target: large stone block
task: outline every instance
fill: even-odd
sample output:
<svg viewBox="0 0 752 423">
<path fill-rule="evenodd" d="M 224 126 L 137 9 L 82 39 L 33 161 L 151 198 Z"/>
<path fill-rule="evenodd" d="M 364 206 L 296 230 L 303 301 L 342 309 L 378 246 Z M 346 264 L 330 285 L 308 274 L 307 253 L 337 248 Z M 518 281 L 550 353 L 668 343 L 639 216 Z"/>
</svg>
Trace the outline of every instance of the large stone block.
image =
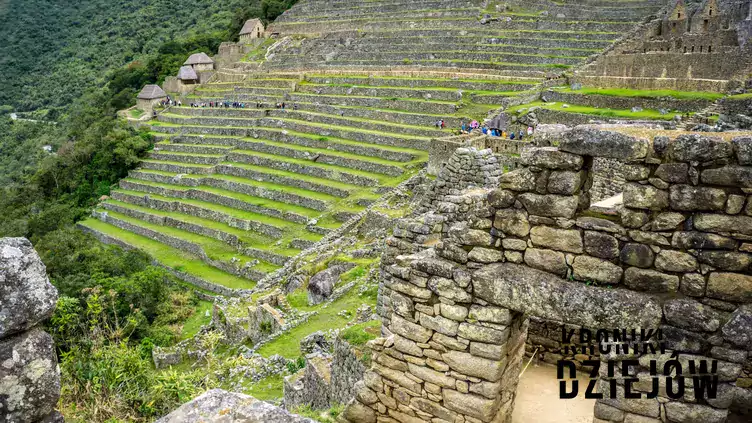
<svg viewBox="0 0 752 423">
<path fill-rule="evenodd" d="M 605 260 L 583 255 L 575 257 L 573 265 L 573 274 L 575 279 L 583 281 L 589 281 L 598 282 L 606 284 L 619 284 L 623 272 L 621 267 Z"/>
<path fill-rule="evenodd" d="M 496 212 L 494 223 L 494 227 L 502 231 L 506 235 L 510 236 L 525 237 L 529 234 L 530 229 L 530 225 L 527 217 L 527 213 L 521 210 L 513 209 L 501 209 Z"/>
<path fill-rule="evenodd" d="M 697 268 L 697 260 L 691 255 L 684 252 L 672 250 L 661 250 L 655 260 L 655 266 L 659 271 L 676 272 L 694 272 Z"/>
<path fill-rule="evenodd" d="M 37 422 L 54 411 L 60 394 L 60 378 L 55 349 L 51 336 L 40 329 L 36 328 L 26 332 L 0 340 L 0 399 L 0 420 L 10 422 Z M 34 251 L 30 248 L 27 252 Z"/>
<path fill-rule="evenodd" d="M 723 326 L 722 331 L 725 339 L 733 344 L 748 350 L 752 350 L 752 305 L 747 304 L 739 307 L 732 314 L 728 322 Z"/>
<path fill-rule="evenodd" d="M 468 353 L 459 351 L 449 351 L 442 354 L 443 361 L 447 363 L 453 371 L 466 375 L 476 377 L 494 382 L 500 379 L 505 368 L 505 362 L 478 357 Z"/>
<path fill-rule="evenodd" d="M 666 415 L 670 421 L 685 423 L 725 423 L 728 415 L 728 410 L 721 410 L 708 406 L 672 401 L 665 404 Z"/>
<path fill-rule="evenodd" d="M 477 341 L 485 343 L 500 344 L 504 342 L 508 339 L 510 331 L 508 328 L 504 329 L 500 329 L 463 322 L 459 325 L 458 334 L 461 337 L 473 341 Z"/>
<path fill-rule="evenodd" d="M 659 189 L 650 185 L 643 185 L 632 183 L 624 184 L 623 198 L 624 206 L 631 208 L 651 210 L 661 210 L 667 208 L 669 204 L 669 196 L 667 192 Z"/>
<path fill-rule="evenodd" d="M 512 320 L 512 314 L 508 309 L 491 306 L 482 306 L 473 304 L 471 307 L 469 313 L 469 317 L 476 320 L 504 325 L 510 324 Z"/>
<path fill-rule="evenodd" d="M 57 300 L 58 293 L 55 287 L 50 283 L 46 273 L 46 268 L 29 241 L 23 238 L 1 238 L 0 243 L 0 300 L 0 339 L 15 333 L 19 333 L 32 327 L 49 317 L 53 313 Z"/>
<path fill-rule="evenodd" d="M 637 243 L 626 243 L 620 253 L 620 259 L 622 263 L 632 266 L 643 268 L 647 268 L 653 266 L 654 254 L 652 250 L 649 246 Z"/>
<path fill-rule="evenodd" d="M 575 253 L 583 253 L 583 243 L 580 231 L 573 229 L 561 229 L 544 226 L 536 226 L 531 229 L 530 234 L 531 240 L 536 247 L 544 247 L 557 250 Z"/>
<path fill-rule="evenodd" d="M 635 267 L 629 267 L 624 274 L 624 282 L 627 287 L 640 291 L 653 292 L 676 292 L 679 286 L 679 277 L 677 276 L 663 273 L 649 269 L 642 269 Z"/>
<path fill-rule="evenodd" d="M 558 251 L 532 248 L 528 248 L 525 252 L 524 256 L 524 260 L 526 264 L 534 268 L 550 272 L 563 277 L 566 276 L 568 268 L 564 253 Z"/>
<path fill-rule="evenodd" d="M 436 371 L 427 367 L 409 363 L 408 365 L 410 373 L 422 380 L 439 386 L 452 388 L 455 386 L 456 380 L 450 376 L 446 376 L 444 373 Z"/>
<path fill-rule="evenodd" d="M 752 301 L 752 275 L 733 273 L 712 272 L 708 278 L 707 289 L 707 295 L 713 298 L 730 301 L 739 302 L 747 302 Z"/>
<path fill-rule="evenodd" d="M 639 159 L 646 157 L 649 147 L 649 141 L 641 138 L 637 138 L 617 132 L 607 131 L 584 127 L 578 127 L 565 133 L 559 147 L 559 150 L 580 155 L 628 160 Z"/>
<path fill-rule="evenodd" d="M 508 189 L 508 190 L 524 192 L 530 191 L 534 191 L 536 186 L 536 181 L 539 175 L 533 172 L 528 168 L 521 168 L 502 174 L 499 180 L 499 186 L 503 189 Z"/>
<path fill-rule="evenodd" d="M 393 315 L 391 321 L 390 330 L 398 335 L 416 342 L 423 343 L 427 342 L 431 338 L 432 331 L 418 324 L 412 323 L 397 315 Z"/>
<path fill-rule="evenodd" d="M 688 165 L 685 163 L 665 163 L 658 166 L 655 173 L 655 176 L 666 182 L 674 184 L 677 183 L 687 183 L 688 177 Z"/>
<path fill-rule="evenodd" d="M 671 208 L 675 210 L 690 211 L 701 211 L 708 210 L 712 211 L 719 210 L 724 210 L 727 195 L 722 189 L 706 187 L 700 187 L 688 185 L 671 185 L 669 197 Z"/>
<path fill-rule="evenodd" d="M 752 164 L 752 137 L 745 136 L 743 137 L 738 137 L 733 139 L 732 142 L 739 164 L 744 165 L 748 165 Z"/>
<path fill-rule="evenodd" d="M 701 231 L 723 233 L 740 233 L 746 235 L 752 235 L 752 217 L 744 216 L 730 216 L 722 214 L 696 214 L 694 221 L 695 228 Z"/>
<path fill-rule="evenodd" d="M 476 296 L 492 304 L 533 315 L 548 320 L 565 321 L 585 327 L 653 328 L 657 328 L 662 316 L 661 306 L 649 295 L 623 290 L 606 289 L 567 281 L 552 274 L 521 265 L 509 263 L 500 263 L 484 266 L 473 274 L 473 286 Z M 675 277 L 677 287 L 679 277 Z"/>
<path fill-rule="evenodd" d="M 456 284 L 453 280 L 440 277 L 432 277 L 428 282 L 428 286 L 431 291 L 437 295 L 447 298 L 453 301 L 464 303 L 470 302 L 472 298 L 471 294 L 465 291 Z"/>
<path fill-rule="evenodd" d="M 444 405 L 448 408 L 457 412 L 480 419 L 483 422 L 491 422 L 498 408 L 498 400 L 492 400 L 471 394 L 464 394 L 454 390 L 444 388 L 443 393 Z"/>
<path fill-rule="evenodd" d="M 576 213 L 580 197 L 574 196 L 544 195 L 529 193 L 518 195 L 518 199 L 523 205 L 529 214 L 534 215 L 548 217 L 555 217 L 572 218 Z"/>
<path fill-rule="evenodd" d="M 728 251 L 700 251 L 697 256 L 699 262 L 707 264 L 719 270 L 736 271 L 744 272 L 748 269 L 752 263 L 752 256 L 748 254 Z"/>
<path fill-rule="evenodd" d="M 695 161 L 700 162 L 704 162 L 728 158 L 732 156 L 733 152 L 732 144 L 717 137 L 709 137 L 697 134 L 680 135 L 670 146 L 670 155 L 674 160 L 682 162 L 690 162 Z"/>
<path fill-rule="evenodd" d="M 720 168 L 704 170 L 701 174 L 701 181 L 706 184 L 748 188 L 752 186 L 752 167 L 738 166 L 725 166 Z"/>
<path fill-rule="evenodd" d="M 736 248 L 737 243 L 734 239 L 713 234 L 693 231 L 689 232 L 675 232 L 672 238 L 671 244 L 676 248 L 688 250 L 691 249 L 701 249 L 699 250 L 711 249 L 732 250 Z"/>
<path fill-rule="evenodd" d="M 593 231 L 584 231 L 584 246 L 586 254 L 605 259 L 612 259 L 619 256 L 619 242 L 615 237 L 605 233 Z"/>
<path fill-rule="evenodd" d="M 522 164 L 525 165 L 557 170 L 577 170 L 581 168 L 583 163 L 583 158 L 578 155 L 564 152 L 555 147 L 538 147 L 534 148 L 523 149 L 520 159 Z"/>
<path fill-rule="evenodd" d="M 575 171 L 553 171 L 549 176 L 547 188 L 548 192 L 552 194 L 567 195 L 573 195 L 579 193 L 580 189 L 585 181 L 587 174 L 583 171 L 573 172 Z"/>
<path fill-rule="evenodd" d="M 674 299 L 667 301 L 664 305 L 664 310 L 667 321 L 671 324 L 684 329 L 693 330 L 699 330 L 707 332 L 715 332 L 720 326 L 721 318 L 719 314 L 712 309 L 695 300 L 689 299 Z"/>
</svg>

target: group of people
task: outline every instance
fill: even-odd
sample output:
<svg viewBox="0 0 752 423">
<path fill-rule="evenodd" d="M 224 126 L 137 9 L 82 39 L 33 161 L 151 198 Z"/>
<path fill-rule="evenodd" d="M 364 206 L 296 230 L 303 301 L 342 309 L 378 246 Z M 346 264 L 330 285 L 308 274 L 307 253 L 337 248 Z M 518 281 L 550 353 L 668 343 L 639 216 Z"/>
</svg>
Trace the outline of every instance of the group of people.
<svg viewBox="0 0 752 423">
<path fill-rule="evenodd" d="M 190 107 L 195 108 L 246 108 L 248 104 L 241 102 L 217 101 L 210 101 L 208 102 L 195 102 L 190 103 Z"/>
<path fill-rule="evenodd" d="M 483 134 L 495 137 L 509 138 L 511 140 L 517 139 L 519 140 L 523 140 L 525 136 L 532 136 L 534 131 L 533 126 L 528 126 L 526 132 L 521 129 L 517 132 L 513 130 L 507 131 L 503 129 L 493 128 L 488 128 L 485 124 L 481 127 L 478 121 L 474 120 L 468 124 L 463 121 L 460 128 L 460 134 L 468 134 L 475 130 L 480 129 Z"/>
<path fill-rule="evenodd" d="M 168 95 L 167 99 L 161 101 L 160 104 L 163 108 L 170 106 L 178 106 L 178 107 L 182 106 L 182 102 L 179 100 L 174 100 L 170 97 Z"/>
</svg>

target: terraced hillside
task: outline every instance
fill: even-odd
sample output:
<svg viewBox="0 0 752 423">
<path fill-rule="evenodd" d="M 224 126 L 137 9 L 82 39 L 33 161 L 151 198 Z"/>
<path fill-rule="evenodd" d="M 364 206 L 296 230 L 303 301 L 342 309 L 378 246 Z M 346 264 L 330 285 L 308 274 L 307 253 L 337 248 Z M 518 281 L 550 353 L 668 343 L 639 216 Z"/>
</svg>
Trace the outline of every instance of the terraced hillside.
<svg viewBox="0 0 752 423">
<path fill-rule="evenodd" d="M 218 70 L 213 79 L 182 98 L 183 107 L 169 107 L 146 125 L 158 143 L 138 169 L 133 171 L 82 226 L 106 240 L 144 249 L 181 278 L 208 291 L 229 295 L 254 287 L 257 282 L 371 204 L 379 196 L 417 172 L 424 165 L 431 140 L 451 134 L 471 119 L 480 120 L 511 98 L 534 90 L 552 70 L 558 73 L 606 47 L 624 31 L 658 7 L 651 1 L 512 2 L 504 9 L 501 2 L 457 1 L 331 1 L 301 1 L 268 29 L 280 38 L 272 54 L 251 53 L 242 61 Z M 190 103 L 243 102 L 243 108 L 189 107 Z M 438 120 L 445 120 L 446 130 L 435 127 Z"/>
</svg>

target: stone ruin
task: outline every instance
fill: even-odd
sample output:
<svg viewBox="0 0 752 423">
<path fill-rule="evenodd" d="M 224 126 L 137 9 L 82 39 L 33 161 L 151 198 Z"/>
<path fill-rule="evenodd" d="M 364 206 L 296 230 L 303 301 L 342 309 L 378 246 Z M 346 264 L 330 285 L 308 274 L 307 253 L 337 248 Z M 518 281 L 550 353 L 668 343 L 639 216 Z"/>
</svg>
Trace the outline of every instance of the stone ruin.
<svg viewBox="0 0 752 423">
<path fill-rule="evenodd" d="M 57 290 L 50 284 L 45 267 L 29 241 L 23 238 L 1 238 L 0 243 L 0 422 L 63 422 L 63 416 L 55 410 L 60 394 L 60 373 L 52 337 L 40 327 L 40 323 L 50 317 L 54 311 L 58 296 Z"/>
<path fill-rule="evenodd" d="M 591 376 L 604 396 L 596 402 L 594 422 L 724 422 L 733 416 L 747 420 L 752 413 L 752 255 L 752 138 L 738 138 L 732 141 L 686 134 L 672 140 L 658 137 L 653 142 L 609 131 L 578 128 L 564 134 L 556 147 L 536 147 L 523 151 L 521 168 L 500 176 L 498 187 L 481 187 L 468 182 L 456 192 L 434 192 L 433 210 L 399 221 L 383 255 L 378 312 L 383 317 L 383 337 L 371 342 L 374 361 L 341 418 L 351 422 L 510 422 L 531 319 L 575 331 L 569 346 L 579 346 L 584 328 L 630 330 L 621 341 L 643 347 L 617 353 L 613 339 L 595 346 L 604 348 L 598 372 Z M 625 162 L 624 206 L 616 218 L 596 214 L 589 210 L 593 160 L 597 157 Z M 670 395 L 663 376 L 659 380 L 656 397 L 645 396 L 651 389 L 650 362 L 662 371 L 667 362 L 681 366 L 680 376 L 689 377 L 689 367 L 707 375 L 700 366 L 703 359 L 718 377 L 717 396 L 695 398 L 690 382 L 684 396 Z M 436 179 L 437 186 L 453 177 L 462 182 L 465 168 L 446 169 Z M 631 379 L 607 372 L 609 360 L 620 368 L 626 362 Z M 456 154 L 482 157 L 484 153 L 469 149 Z M 642 398 L 625 398 L 626 390 L 642 393 Z M 577 367 L 593 370 L 595 363 L 581 363 Z"/>
</svg>

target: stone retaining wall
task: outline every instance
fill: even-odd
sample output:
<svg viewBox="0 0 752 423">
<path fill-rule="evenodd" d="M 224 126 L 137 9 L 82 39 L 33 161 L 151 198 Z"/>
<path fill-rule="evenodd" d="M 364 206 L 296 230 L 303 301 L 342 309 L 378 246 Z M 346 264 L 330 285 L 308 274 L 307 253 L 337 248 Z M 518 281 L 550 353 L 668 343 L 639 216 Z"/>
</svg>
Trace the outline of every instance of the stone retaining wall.
<svg viewBox="0 0 752 423">
<path fill-rule="evenodd" d="M 533 84 L 507 83 L 495 83 L 464 80 L 443 80 L 439 81 L 431 79 L 401 78 L 375 77 L 365 77 L 345 76 L 341 77 L 333 76 L 306 76 L 306 81 L 317 84 L 344 84 L 355 85 L 424 88 L 437 87 L 452 88 L 472 90 L 495 91 L 520 91 L 532 88 Z M 423 49 L 422 45 L 415 45 L 414 48 L 419 49 Z"/>
<path fill-rule="evenodd" d="M 331 105 L 341 105 L 348 106 L 369 107 L 383 109 L 392 109 L 416 113 L 422 113 L 438 115 L 445 114 L 452 114 L 457 111 L 457 106 L 453 104 L 424 101 L 420 101 L 392 100 L 385 98 L 353 97 L 344 97 L 291 93 L 288 99 L 292 102 L 300 102 L 319 103 Z"/>
<path fill-rule="evenodd" d="M 364 375 L 364 383 L 342 416 L 352 422 L 374 422 L 387 417 L 402 421 L 510 422 L 530 316 L 557 323 L 583 328 L 638 330 L 624 342 L 656 344 L 639 330 L 659 330 L 665 353 L 657 345 L 658 353 L 614 354 L 615 344 L 606 342 L 612 352 L 600 355 L 599 390 L 604 396 L 595 407 L 595 422 L 625 422 L 724 423 L 732 413 L 744 420 L 750 408 L 752 305 L 752 209 L 752 138 L 738 138 L 732 141 L 686 134 L 674 140 L 658 137 L 652 142 L 611 131 L 577 128 L 563 135 L 558 146 L 523 150 L 521 168 L 501 175 L 497 189 L 480 189 L 472 163 L 479 155 L 461 148 L 451 161 L 468 164 L 440 174 L 427 197 L 428 206 L 415 216 L 399 221 L 383 255 L 379 301 L 385 337 L 372 341 L 374 364 Z M 680 374 L 689 378 L 688 362 L 717 361 L 718 391 L 716 398 L 670 397 L 662 386 L 655 397 L 644 396 L 651 390 L 650 361 L 655 360 L 660 368 L 674 356 L 681 365 Z M 583 215 L 588 206 L 594 156 L 625 162 L 624 206 L 616 220 Z M 625 398 L 625 378 L 608 376 L 606 360 L 613 360 L 619 368 L 633 357 L 631 391 L 643 393 L 640 399 Z"/>
<path fill-rule="evenodd" d="M 657 110 L 664 109 L 668 111 L 676 110 L 681 111 L 696 111 L 701 110 L 709 106 L 713 100 L 695 99 L 678 99 L 671 97 L 650 98 L 630 97 L 620 97 L 607 95 L 585 94 L 574 92 L 562 92 L 554 90 L 549 90 L 542 93 L 548 101 L 567 103 L 600 108 L 625 109 L 631 109 L 634 107 Z"/>
<path fill-rule="evenodd" d="M 676 129 L 676 122 L 669 120 L 646 120 L 603 116 L 569 112 L 561 110 L 557 110 L 540 108 L 533 109 L 539 122 L 544 124 L 553 123 L 564 124 L 568 126 L 572 126 L 596 123 L 642 123 L 652 125 L 658 124 L 663 125 L 665 129 Z"/>
</svg>

